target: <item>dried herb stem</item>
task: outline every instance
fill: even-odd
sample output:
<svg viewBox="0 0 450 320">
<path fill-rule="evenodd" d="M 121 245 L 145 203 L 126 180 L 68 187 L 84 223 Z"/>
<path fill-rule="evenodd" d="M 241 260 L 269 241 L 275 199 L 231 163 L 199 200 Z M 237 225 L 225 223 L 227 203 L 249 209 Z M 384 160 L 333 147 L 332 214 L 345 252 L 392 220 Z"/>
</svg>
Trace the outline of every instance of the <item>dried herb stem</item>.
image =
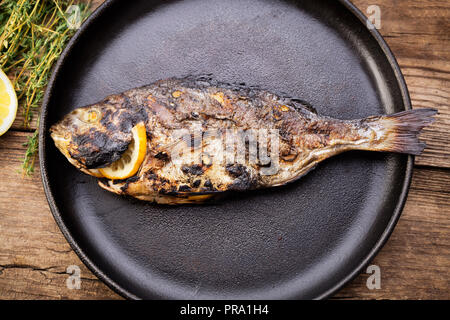
<svg viewBox="0 0 450 320">
<path fill-rule="evenodd" d="M 76 30 L 71 22 L 73 18 L 79 19 L 80 24 L 88 16 L 89 4 L 78 1 L 54 0 L 1 0 L 0 5 L 0 67 L 11 78 L 19 100 L 19 106 L 24 119 L 23 129 L 31 129 L 32 120 L 38 116 L 45 88 L 49 79 L 52 66 L 62 52 L 67 42 Z M 29 174 L 33 172 L 35 158 L 38 147 L 38 132 L 36 128 L 34 133 L 30 136 L 26 144 L 27 150 L 24 157 L 23 168 L 24 173 Z M 68 16 L 71 5 L 77 5 L 79 10 L 73 11 L 80 16 Z"/>
</svg>

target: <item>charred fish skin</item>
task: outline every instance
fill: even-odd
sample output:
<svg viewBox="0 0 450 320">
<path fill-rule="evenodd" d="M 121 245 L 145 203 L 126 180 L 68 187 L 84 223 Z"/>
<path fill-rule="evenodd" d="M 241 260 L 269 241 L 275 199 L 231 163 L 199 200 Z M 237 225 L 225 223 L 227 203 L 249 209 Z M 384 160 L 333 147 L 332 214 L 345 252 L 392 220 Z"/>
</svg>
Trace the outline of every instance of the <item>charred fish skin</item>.
<svg viewBox="0 0 450 320">
<path fill-rule="evenodd" d="M 83 172 L 96 176 L 97 169 L 109 165 L 121 156 L 131 141 L 131 128 L 141 121 L 145 124 L 147 135 L 147 154 L 137 174 L 123 181 L 100 179 L 98 184 L 105 189 L 118 194 L 129 195 L 143 200 L 169 204 L 200 203 L 229 190 L 240 191 L 277 186 L 292 182 L 308 172 L 324 159 L 349 150 L 381 151 L 420 154 L 425 146 L 417 139 L 421 129 L 431 123 L 436 112 L 432 109 L 411 110 L 388 116 L 377 116 L 356 120 L 340 120 L 318 115 L 313 108 L 300 100 L 272 93 L 256 87 L 218 82 L 207 76 L 191 76 L 183 78 L 171 78 L 108 97 L 99 103 L 75 110 L 51 128 L 51 135 L 56 145 L 71 163 Z"/>
</svg>

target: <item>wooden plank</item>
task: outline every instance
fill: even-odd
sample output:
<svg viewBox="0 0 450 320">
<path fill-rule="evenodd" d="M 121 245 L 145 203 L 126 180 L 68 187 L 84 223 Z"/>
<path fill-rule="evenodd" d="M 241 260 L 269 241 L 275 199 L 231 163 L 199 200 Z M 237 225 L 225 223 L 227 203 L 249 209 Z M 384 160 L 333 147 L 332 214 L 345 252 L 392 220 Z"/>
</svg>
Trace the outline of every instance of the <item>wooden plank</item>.
<svg viewBox="0 0 450 320">
<path fill-rule="evenodd" d="M 33 177 L 23 177 L 17 173 L 24 149 L 22 145 L 28 133 L 20 132 L 9 132 L 0 138 L 0 174 L 3 182 L 0 186 L 0 299 L 57 299 L 61 298 L 74 299 L 111 299 L 120 298 L 95 277 L 82 263 L 70 248 L 54 221 L 47 204 L 38 171 Z M 349 285 L 337 294 L 335 298 L 392 298 L 443 299 L 450 298 L 450 170 L 442 169 L 416 169 L 405 210 L 391 238 L 373 263 L 380 266 L 382 274 L 382 290 L 368 290 L 365 284 L 368 275 L 362 274 Z M 66 286 L 66 267 L 74 264 L 81 268 L 82 286 L 80 290 L 69 290 Z"/>
<path fill-rule="evenodd" d="M 395 0 L 391 1 L 385 0 L 354 0 L 352 1 L 367 17 L 369 14 L 367 10 L 369 6 L 378 5 L 381 10 L 381 27 L 379 30 L 390 46 L 398 58 L 423 59 L 431 61 L 443 61 L 448 60 L 450 53 L 446 44 L 450 39 L 450 35 L 448 31 L 450 27 L 450 7 L 448 1 L 444 0 Z"/>
<path fill-rule="evenodd" d="M 381 10 L 381 27 L 380 31 L 396 56 L 408 85 L 414 109 L 415 108 L 429 107 L 438 109 L 440 113 L 437 118 L 437 122 L 424 130 L 423 139 L 428 145 L 423 155 L 417 158 L 417 164 L 422 165 L 450 168 L 450 117 L 450 32 L 450 3 L 445 0 L 398 0 L 394 1 L 384 0 L 354 0 L 354 4 L 364 13 L 368 15 L 367 8 L 372 5 L 378 5 Z M 20 112 L 12 127 L 17 130 L 23 130 L 23 117 Z M 93 0 L 92 4 L 94 9 L 104 1 L 100 0 Z M 31 124 L 31 129 L 36 128 L 36 116 Z"/>
</svg>

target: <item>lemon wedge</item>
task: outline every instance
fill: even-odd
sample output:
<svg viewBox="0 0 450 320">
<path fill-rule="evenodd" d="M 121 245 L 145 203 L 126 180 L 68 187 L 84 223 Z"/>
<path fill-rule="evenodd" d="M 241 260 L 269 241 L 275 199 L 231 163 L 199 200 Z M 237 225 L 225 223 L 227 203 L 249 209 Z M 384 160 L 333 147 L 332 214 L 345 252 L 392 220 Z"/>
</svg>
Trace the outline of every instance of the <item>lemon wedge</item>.
<svg viewBox="0 0 450 320">
<path fill-rule="evenodd" d="M 133 137 L 131 142 L 127 149 L 121 157 L 121 158 L 114 162 L 109 166 L 104 168 L 98 169 L 101 174 L 105 177 L 109 179 L 125 179 L 130 177 L 136 174 L 140 167 L 144 159 L 146 154 L 147 142 L 146 129 L 144 123 L 140 123 L 132 128 L 132 133 Z"/>
<path fill-rule="evenodd" d="M 12 125 L 16 116 L 17 108 L 17 97 L 12 84 L 8 78 L 1 69 L 0 71 L 0 136 L 4 134 Z"/>
</svg>

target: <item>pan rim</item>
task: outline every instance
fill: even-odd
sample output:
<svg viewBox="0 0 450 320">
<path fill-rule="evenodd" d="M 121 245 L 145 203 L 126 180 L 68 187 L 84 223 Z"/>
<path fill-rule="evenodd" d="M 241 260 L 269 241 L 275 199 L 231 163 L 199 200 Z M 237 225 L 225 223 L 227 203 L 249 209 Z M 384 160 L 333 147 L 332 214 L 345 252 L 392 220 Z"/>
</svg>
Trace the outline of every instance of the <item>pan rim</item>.
<svg viewBox="0 0 450 320">
<path fill-rule="evenodd" d="M 73 237 L 63 220 L 61 214 L 51 191 L 48 177 L 46 160 L 44 156 L 47 126 L 46 121 L 48 110 L 48 105 L 52 95 L 56 80 L 67 57 L 76 43 L 87 31 L 94 21 L 105 12 L 106 8 L 122 0 L 106 0 L 92 13 L 70 40 L 57 62 L 54 68 L 47 87 L 45 93 L 40 115 L 39 138 L 39 163 L 44 191 L 52 214 L 60 230 L 71 247 L 80 259 L 88 268 L 91 272 L 110 288 L 124 298 L 136 300 L 142 299 L 125 289 L 103 272 L 85 253 Z M 405 176 L 397 204 L 383 232 L 372 248 L 361 262 L 345 277 L 339 280 L 335 285 L 311 300 L 316 300 L 327 299 L 333 295 L 361 273 L 364 268 L 370 263 L 386 243 L 393 231 L 402 213 L 407 197 L 412 177 L 414 161 L 414 156 L 408 155 L 406 165 Z M 410 97 L 404 77 L 396 59 L 388 45 L 376 28 L 368 28 L 366 23 L 367 19 L 363 13 L 354 5 L 348 0 L 337 0 L 348 10 L 360 20 L 371 35 L 381 48 L 393 71 L 402 96 L 404 109 L 408 111 L 412 109 Z"/>
</svg>

